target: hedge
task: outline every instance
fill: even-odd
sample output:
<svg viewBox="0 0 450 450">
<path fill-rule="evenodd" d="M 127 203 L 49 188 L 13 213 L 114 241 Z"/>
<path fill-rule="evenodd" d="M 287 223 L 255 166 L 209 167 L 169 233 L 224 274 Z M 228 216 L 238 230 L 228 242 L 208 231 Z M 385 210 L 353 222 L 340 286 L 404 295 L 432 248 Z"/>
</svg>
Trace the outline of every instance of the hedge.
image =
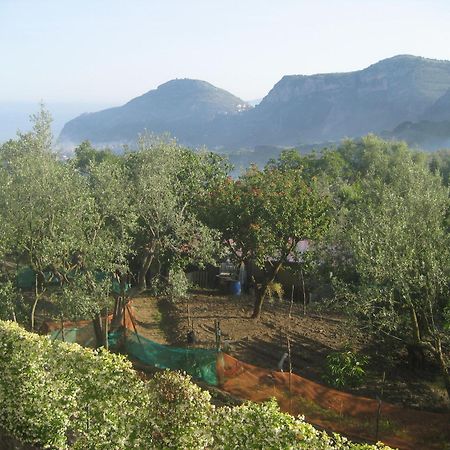
<svg viewBox="0 0 450 450">
<path fill-rule="evenodd" d="M 76 345 L 51 340 L 47 337 L 29 333 L 14 323 L 0 321 L 0 427 L 12 436 L 23 442 L 53 449 L 181 449 L 278 449 L 353 450 L 389 449 L 382 445 L 355 444 L 338 435 L 331 436 L 319 431 L 302 420 L 281 412 L 274 401 L 261 404 L 249 403 L 234 407 L 216 407 L 210 403 L 210 395 L 191 382 L 189 377 L 176 372 L 162 372 L 146 382 L 132 369 L 131 363 L 122 356 L 105 351 L 93 351 Z"/>
</svg>

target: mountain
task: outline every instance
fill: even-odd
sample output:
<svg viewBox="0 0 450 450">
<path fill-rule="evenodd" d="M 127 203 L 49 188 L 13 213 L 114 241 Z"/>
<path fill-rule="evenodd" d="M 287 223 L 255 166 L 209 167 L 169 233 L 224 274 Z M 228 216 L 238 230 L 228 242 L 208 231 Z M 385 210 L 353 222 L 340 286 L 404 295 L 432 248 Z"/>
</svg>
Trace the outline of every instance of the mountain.
<svg viewBox="0 0 450 450">
<path fill-rule="evenodd" d="M 399 125 L 393 130 L 389 132 L 381 133 L 381 136 L 388 139 L 401 140 L 406 142 L 411 146 L 420 149 L 432 151 L 445 148 L 450 148 L 450 120 L 444 121 L 434 121 L 422 120 L 418 122 L 404 122 Z"/>
<path fill-rule="evenodd" d="M 435 122 L 450 121 L 450 88 L 440 98 L 438 98 L 436 102 L 428 108 L 422 116 L 422 120 L 426 120 Z"/>
<path fill-rule="evenodd" d="M 390 132 L 382 133 L 383 137 L 406 141 L 409 145 L 428 150 L 435 150 L 443 148 L 450 147 L 450 89 L 449 89 L 440 97 L 420 116 L 420 120 L 415 122 L 407 121 L 400 124 Z"/>
<path fill-rule="evenodd" d="M 299 75 L 285 76 L 278 82 L 260 104 L 243 116 L 239 137 L 239 141 L 254 145 L 293 145 L 341 139 L 345 137 L 356 137 L 372 132 L 376 133 L 393 128 L 404 121 L 416 121 L 450 89 L 450 61 L 440 61 L 405 55 L 401 55 L 378 62 L 363 70 L 346 73 L 318 74 L 309 76 Z"/>
<path fill-rule="evenodd" d="M 121 107 L 110 108 L 99 112 L 84 114 L 66 123 L 60 135 L 59 141 L 78 143 L 88 138 L 92 143 L 129 143 L 135 141 L 138 134 L 145 130 L 158 134 L 168 132 L 182 143 L 202 145 L 207 138 L 208 124 L 217 117 L 237 114 L 251 107 L 247 103 L 235 96 L 204 81 L 188 79 L 176 79 L 163 84 L 141 96 L 133 99 Z"/>
<path fill-rule="evenodd" d="M 279 147 L 288 146 L 309 145 L 326 141 L 337 141 L 345 137 L 359 137 L 371 132 L 380 134 L 384 132 L 395 137 L 401 134 L 400 130 L 389 132 L 402 124 L 410 124 L 425 121 L 435 123 L 450 120 L 450 61 L 433 60 L 409 55 L 400 55 L 383 60 L 364 69 L 352 72 L 309 75 L 291 75 L 283 77 L 260 103 L 253 107 L 236 97 L 203 81 L 193 80 L 173 80 L 142 96 L 132 100 L 123 106 L 81 116 L 67 123 L 61 134 L 61 140 L 79 142 L 84 139 L 89 139 L 95 143 L 132 142 L 143 129 L 156 133 L 169 132 L 182 143 L 195 146 L 206 145 L 214 149 L 229 150 L 273 146 Z"/>
</svg>

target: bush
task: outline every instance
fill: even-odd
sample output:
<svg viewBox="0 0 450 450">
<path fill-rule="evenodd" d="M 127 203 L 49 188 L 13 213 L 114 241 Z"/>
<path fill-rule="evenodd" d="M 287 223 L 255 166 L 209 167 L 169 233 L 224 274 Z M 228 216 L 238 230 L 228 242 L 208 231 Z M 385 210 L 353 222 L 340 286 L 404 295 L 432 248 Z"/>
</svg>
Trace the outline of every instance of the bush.
<svg viewBox="0 0 450 450">
<path fill-rule="evenodd" d="M 283 301 L 284 291 L 283 286 L 279 283 L 275 282 L 271 282 L 267 287 L 267 296 L 270 301 L 273 301 L 276 297 L 279 301 Z"/>
<path fill-rule="evenodd" d="M 180 269 L 170 269 L 169 274 L 168 281 L 166 289 L 166 294 L 169 299 L 174 302 L 181 299 L 187 298 L 190 287 L 190 283 L 186 276 L 185 272 Z"/>
<path fill-rule="evenodd" d="M 280 411 L 275 399 L 262 404 L 258 404 L 249 402 L 237 407 L 225 407 L 217 409 L 213 424 L 214 442 L 214 449 L 227 450 L 238 449 L 271 449 L 276 450 L 280 449 L 331 450 L 371 450 L 380 449 L 388 450 L 389 448 L 381 444 L 374 446 L 366 444 L 356 444 L 337 434 L 330 436 L 325 432 L 319 431 L 309 424 L 301 417 L 296 418 Z"/>
<path fill-rule="evenodd" d="M 327 356 L 327 361 L 326 372 L 323 378 L 328 383 L 333 386 L 338 388 L 347 387 L 354 387 L 361 384 L 366 374 L 365 370 L 368 360 L 366 356 L 359 355 L 349 350 L 345 350 L 341 352 L 335 352 Z"/>
<path fill-rule="evenodd" d="M 27 314 L 26 307 L 24 302 L 23 297 L 17 290 L 14 285 L 11 281 L 7 281 L 3 283 L 0 281 L 0 320 L 11 320 L 24 322 L 27 318 Z"/>
<path fill-rule="evenodd" d="M 191 382 L 189 376 L 167 370 L 156 375 L 149 383 L 151 393 L 149 403 L 146 409 L 148 410 L 147 424 L 152 432 L 152 448 L 171 449 L 203 449 L 208 448 L 211 442 L 210 419 L 214 412 L 214 407 L 210 402 L 210 394 L 206 391 L 201 390 L 198 386 Z"/>
<path fill-rule="evenodd" d="M 37 444 L 45 448 L 115 449 L 140 448 L 139 416 L 148 399 L 144 383 L 138 379 L 129 362 L 121 356 L 104 351 L 96 352 L 71 344 L 55 341 L 24 331 L 16 323 L 0 322 L 0 403 L 1 407 L 0 426 L 13 436 L 27 443 Z"/>
</svg>

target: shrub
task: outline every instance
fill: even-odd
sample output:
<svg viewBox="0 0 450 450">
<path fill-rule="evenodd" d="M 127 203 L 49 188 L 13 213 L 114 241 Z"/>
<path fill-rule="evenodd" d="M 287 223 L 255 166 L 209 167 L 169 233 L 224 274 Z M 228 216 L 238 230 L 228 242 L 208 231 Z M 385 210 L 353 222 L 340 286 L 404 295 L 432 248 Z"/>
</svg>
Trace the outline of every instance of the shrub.
<svg viewBox="0 0 450 450">
<path fill-rule="evenodd" d="M 186 276 L 185 272 L 180 269 L 171 269 L 169 272 L 168 282 L 166 288 L 166 294 L 169 299 L 174 302 L 181 299 L 187 298 L 190 287 L 190 283 Z"/>
<path fill-rule="evenodd" d="M 331 450 L 370 450 L 379 449 L 390 450 L 381 443 L 375 446 L 364 444 L 355 444 L 340 435 L 335 434 L 331 436 L 324 432 L 319 431 L 309 424 L 304 422 L 302 417 L 295 418 L 288 414 L 281 412 L 274 399 L 265 403 L 259 404 L 249 402 L 241 406 L 217 408 L 214 418 L 213 426 L 214 442 L 214 449 L 227 450 L 238 449 L 271 449 L 276 450 L 280 449 Z"/>
<path fill-rule="evenodd" d="M 24 442 L 57 449 L 74 448 L 113 449 L 140 448 L 139 415 L 147 401 L 147 393 L 144 383 L 137 377 L 130 364 L 124 357 L 104 351 L 96 352 L 83 348 L 76 344 L 68 344 L 26 332 L 14 323 L 0 322 L 0 403 L 1 407 L 0 426 L 12 435 Z"/>
<path fill-rule="evenodd" d="M 275 297 L 280 301 L 283 301 L 284 291 L 283 287 L 280 283 L 276 282 L 271 282 L 267 287 L 267 296 L 270 301 L 274 301 Z"/>
<path fill-rule="evenodd" d="M 151 393 L 149 403 L 146 408 L 148 412 L 146 419 L 151 433 L 152 448 L 171 449 L 201 449 L 208 448 L 211 442 L 210 419 L 214 412 L 214 407 L 210 402 L 210 393 L 202 390 L 196 385 L 190 381 L 190 377 L 179 373 L 166 370 L 157 374 L 149 383 L 149 388 Z"/>
<path fill-rule="evenodd" d="M 360 385 L 364 379 L 366 373 L 365 370 L 368 360 L 366 356 L 359 355 L 349 350 L 345 350 L 341 352 L 335 352 L 327 356 L 327 361 L 326 372 L 323 378 L 328 383 L 333 386 L 338 388 L 345 387 L 354 387 Z"/>
</svg>

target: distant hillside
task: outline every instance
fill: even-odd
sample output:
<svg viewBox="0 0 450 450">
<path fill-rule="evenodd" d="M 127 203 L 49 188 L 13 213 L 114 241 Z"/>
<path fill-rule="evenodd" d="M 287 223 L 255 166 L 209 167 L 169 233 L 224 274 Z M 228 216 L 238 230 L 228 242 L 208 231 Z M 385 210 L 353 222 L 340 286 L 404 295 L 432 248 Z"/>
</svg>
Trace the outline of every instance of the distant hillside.
<svg viewBox="0 0 450 450">
<path fill-rule="evenodd" d="M 450 88 L 442 96 L 438 98 L 436 102 L 427 109 L 422 116 L 421 119 L 429 121 L 439 122 L 446 121 L 450 121 Z"/>
<path fill-rule="evenodd" d="M 173 80 L 123 106 L 81 116 L 67 123 L 60 136 L 62 141 L 71 141 L 77 143 L 84 139 L 89 139 L 95 143 L 133 142 L 144 129 L 156 133 L 168 132 L 184 144 L 196 146 L 204 145 L 225 151 L 271 146 L 277 147 L 307 145 L 328 141 L 337 141 L 345 137 L 359 137 L 371 132 L 380 134 L 386 130 L 393 130 L 401 124 L 426 121 L 435 125 L 429 125 L 429 133 L 441 132 L 435 123 L 450 120 L 450 61 L 441 61 L 406 55 L 401 55 L 378 62 L 365 69 L 353 72 L 310 75 L 293 75 L 283 77 L 260 103 L 253 108 L 242 100 L 203 81 L 191 80 Z M 389 133 L 394 138 L 403 136 L 401 129 Z M 429 140 L 414 141 L 414 136 L 419 134 L 410 133 L 414 143 L 425 142 Z"/>
<path fill-rule="evenodd" d="M 133 99 L 121 107 L 107 109 L 99 112 L 84 114 L 68 122 L 64 127 L 60 135 L 60 141 L 78 143 L 87 138 L 94 143 L 134 142 L 137 136 L 145 130 L 159 134 L 167 132 L 176 137 L 180 142 L 188 144 L 203 144 L 208 125 L 215 117 L 236 114 L 250 107 L 247 103 L 235 96 L 204 81 L 187 79 L 178 79 L 167 82 L 139 97 Z"/>
<path fill-rule="evenodd" d="M 347 73 L 322 74 L 307 76 L 300 75 L 284 76 L 274 87 L 258 106 L 243 116 L 238 141 L 253 145 L 292 145 L 340 139 L 344 137 L 356 137 L 372 132 L 378 133 L 383 130 L 392 129 L 402 122 L 418 120 L 450 87 L 450 62 L 434 60 L 411 56 L 397 56 L 379 62 L 363 70 Z"/>
<path fill-rule="evenodd" d="M 444 121 L 438 121 L 436 122 L 424 120 L 417 122 L 405 122 L 396 127 L 393 131 L 380 134 L 385 138 L 400 140 L 406 141 L 410 146 L 431 151 L 446 148 L 450 148 L 450 120 Z"/>
</svg>

